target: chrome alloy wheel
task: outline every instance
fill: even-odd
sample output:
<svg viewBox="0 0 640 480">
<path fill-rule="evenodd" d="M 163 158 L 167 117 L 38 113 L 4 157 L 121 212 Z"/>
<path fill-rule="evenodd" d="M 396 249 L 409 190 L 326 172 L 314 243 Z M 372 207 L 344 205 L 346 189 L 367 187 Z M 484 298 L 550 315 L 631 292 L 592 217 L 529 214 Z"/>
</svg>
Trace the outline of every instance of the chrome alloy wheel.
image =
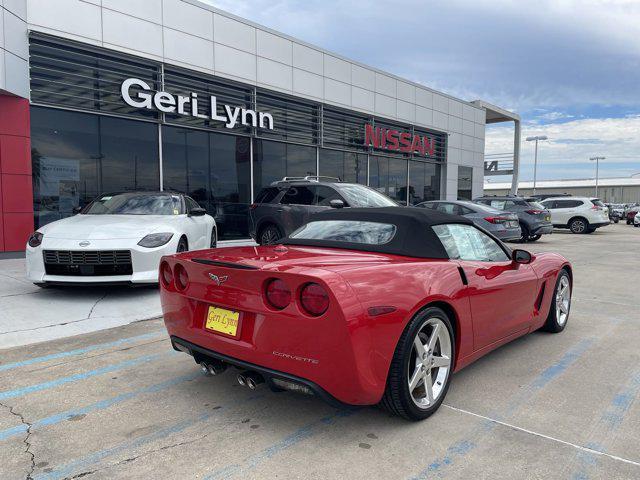
<svg viewBox="0 0 640 480">
<path fill-rule="evenodd" d="M 557 289 L 555 298 L 556 312 L 556 318 L 558 325 L 562 326 L 566 323 L 569 313 L 571 298 L 571 289 L 569 280 L 567 276 L 561 276 Z"/>
<path fill-rule="evenodd" d="M 446 325 L 439 318 L 433 317 L 426 320 L 422 325 L 414 338 L 413 346 L 408 365 L 408 386 L 411 397 L 416 406 L 423 409 L 431 407 L 439 398 L 446 384 L 451 368 L 451 355 L 452 349 L 450 333 Z"/>
</svg>

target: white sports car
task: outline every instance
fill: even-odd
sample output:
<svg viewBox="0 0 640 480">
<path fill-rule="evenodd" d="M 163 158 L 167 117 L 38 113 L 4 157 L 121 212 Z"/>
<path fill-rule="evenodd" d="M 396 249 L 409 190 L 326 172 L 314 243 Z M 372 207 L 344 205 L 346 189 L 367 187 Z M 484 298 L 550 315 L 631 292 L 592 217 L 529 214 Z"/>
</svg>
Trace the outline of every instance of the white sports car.
<svg viewBox="0 0 640 480">
<path fill-rule="evenodd" d="M 160 258 L 164 255 L 190 250 L 213 248 L 217 245 L 216 223 L 214 219 L 190 197 L 178 193 L 166 192 L 129 192 L 100 196 L 84 208 L 76 215 L 50 223 L 40 228 L 29 237 L 26 249 L 27 277 L 37 285 L 77 283 L 91 284 L 102 283 L 157 283 Z"/>
</svg>

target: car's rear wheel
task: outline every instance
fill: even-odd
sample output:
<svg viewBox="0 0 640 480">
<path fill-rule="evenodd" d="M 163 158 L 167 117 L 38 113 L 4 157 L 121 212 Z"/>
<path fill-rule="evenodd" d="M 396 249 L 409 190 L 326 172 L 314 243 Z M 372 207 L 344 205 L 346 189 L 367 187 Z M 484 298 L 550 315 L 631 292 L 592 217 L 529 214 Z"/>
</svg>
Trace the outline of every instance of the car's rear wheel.
<svg viewBox="0 0 640 480">
<path fill-rule="evenodd" d="M 542 235 L 540 234 L 536 234 L 538 235 L 533 235 L 529 237 L 529 241 L 532 242 L 534 242 L 540 239 Z"/>
<path fill-rule="evenodd" d="M 567 271 L 564 268 L 559 274 L 556 283 L 548 316 L 546 322 L 542 328 L 544 330 L 553 333 L 558 333 L 564 330 L 566 326 L 570 312 L 571 300 L 571 280 Z"/>
<path fill-rule="evenodd" d="M 259 238 L 259 245 L 268 245 L 276 243 L 282 236 L 281 232 L 277 226 L 273 224 L 269 224 L 262 228 Z"/>
<path fill-rule="evenodd" d="M 177 253 L 185 252 L 188 251 L 188 245 L 187 241 L 185 237 L 181 237 L 178 244 L 177 249 Z"/>
<path fill-rule="evenodd" d="M 569 226 L 570 231 L 575 234 L 581 234 L 586 233 L 589 227 L 588 223 L 585 219 L 581 218 L 575 218 L 570 221 Z"/>
<path fill-rule="evenodd" d="M 442 309 L 435 307 L 429 307 L 418 314 L 407 326 L 397 345 L 388 375 L 386 389 L 380 404 L 384 408 L 390 412 L 410 420 L 421 420 L 430 416 L 438 409 L 445 397 L 449 387 L 455 353 L 455 342 L 450 319 Z"/>
</svg>

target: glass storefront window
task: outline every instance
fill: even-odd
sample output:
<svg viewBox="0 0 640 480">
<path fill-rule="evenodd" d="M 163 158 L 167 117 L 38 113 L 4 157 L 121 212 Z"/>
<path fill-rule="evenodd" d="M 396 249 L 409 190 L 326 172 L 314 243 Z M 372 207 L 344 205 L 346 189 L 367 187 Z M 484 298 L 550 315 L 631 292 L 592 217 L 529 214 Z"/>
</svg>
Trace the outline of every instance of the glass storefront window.
<svg viewBox="0 0 640 480">
<path fill-rule="evenodd" d="M 245 137 L 213 133 L 176 127 L 162 126 L 163 150 L 163 177 L 164 189 L 187 193 L 215 218 L 218 229 L 218 239 L 223 240 L 248 237 L 248 208 L 250 201 L 250 139 Z"/>
<path fill-rule="evenodd" d="M 423 162 L 411 161 L 410 167 L 409 205 L 414 205 L 425 201 L 436 200 L 440 199 L 441 166 L 437 164 Z"/>
<path fill-rule="evenodd" d="M 371 155 L 369 161 L 369 178 L 370 186 L 378 191 L 399 202 L 406 203 L 407 197 L 407 160 L 391 157 L 377 156 Z"/>
<path fill-rule="evenodd" d="M 320 149 L 319 158 L 319 175 L 338 177 L 345 182 L 367 184 L 367 154 L 358 154 L 354 152 L 349 152 L 325 149 Z"/>
<path fill-rule="evenodd" d="M 156 124 L 46 108 L 31 107 L 31 131 L 34 201 L 34 221 L 36 228 L 56 220 L 72 215 L 74 208 L 84 206 L 101 193 L 138 190 L 159 190 L 158 134 Z"/>
<path fill-rule="evenodd" d="M 472 190 L 473 168 L 464 166 L 458 166 L 458 189 L 457 196 L 458 200 L 472 200 Z"/>
<path fill-rule="evenodd" d="M 316 175 L 316 147 L 310 147 L 256 139 L 254 145 L 254 191 L 256 195 L 264 187 L 285 177 L 303 177 L 309 175 Z"/>
</svg>

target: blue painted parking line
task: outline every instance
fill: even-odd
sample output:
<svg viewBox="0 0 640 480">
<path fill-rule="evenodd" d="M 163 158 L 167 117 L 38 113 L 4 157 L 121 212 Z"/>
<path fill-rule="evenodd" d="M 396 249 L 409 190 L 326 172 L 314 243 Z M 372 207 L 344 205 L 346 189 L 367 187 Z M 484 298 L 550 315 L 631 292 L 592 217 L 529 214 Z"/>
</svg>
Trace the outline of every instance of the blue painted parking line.
<svg viewBox="0 0 640 480">
<path fill-rule="evenodd" d="M 255 468 L 265 461 L 313 436 L 321 431 L 325 426 L 333 424 L 339 419 L 353 415 L 357 411 L 351 410 L 342 410 L 324 417 L 300 428 L 280 441 L 247 458 L 243 464 L 234 464 L 223 467 L 206 476 L 203 480 L 215 480 L 228 479 L 237 475 L 246 476 L 247 472 Z"/>
<path fill-rule="evenodd" d="M 580 341 L 571 348 L 554 364 L 544 370 L 532 380 L 529 384 L 513 397 L 501 414 L 496 414 L 492 416 L 501 421 L 509 418 L 538 392 L 569 369 L 593 344 L 595 338 L 588 338 Z M 425 468 L 410 478 L 414 480 L 423 480 L 428 478 L 436 472 L 440 473 L 445 468 L 455 463 L 455 459 L 462 459 L 474 449 L 484 436 L 495 428 L 496 423 L 485 420 L 470 433 L 469 437 L 456 442 L 449 447 L 444 456 L 433 461 Z"/>
<path fill-rule="evenodd" d="M 179 376 L 163 382 L 159 383 L 140 389 L 125 393 L 111 398 L 99 401 L 90 405 L 68 410 L 67 411 L 46 417 L 31 423 L 31 432 L 44 427 L 56 424 L 78 415 L 85 415 L 95 411 L 104 410 L 110 407 L 135 398 L 144 394 L 161 392 L 160 391 L 182 383 L 193 380 L 203 375 L 198 371 L 191 374 Z M 27 431 L 28 427 L 24 424 L 19 425 L 0 431 L 0 442 L 17 435 L 22 435 Z"/>
<path fill-rule="evenodd" d="M 611 437 L 618 429 L 624 420 L 631 406 L 640 396 L 640 371 L 636 371 L 621 389 L 617 391 L 611 399 L 607 407 L 603 412 L 599 420 L 593 429 L 587 447 L 598 452 L 606 452 L 606 447 L 607 439 Z M 588 479 L 590 470 L 597 465 L 598 460 L 597 456 L 588 452 L 579 452 L 575 459 L 577 463 L 570 477 L 574 480 L 584 480 Z"/>
<path fill-rule="evenodd" d="M 91 469 L 95 469 L 98 462 L 106 458 L 125 452 L 128 454 L 134 449 L 183 431 L 190 427 L 200 424 L 227 408 L 223 406 L 213 411 L 201 413 L 193 418 L 184 420 L 175 424 L 155 431 L 149 434 L 127 441 L 121 443 L 110 448 L 98 451 L 88 455 L 82 458 L 54 468 L 52 471 L 31 476 L 35 480 L 57 480 L 72 476 L 75 472 Z M 246 398 L 240 401 L 234 402 L 234 406 L 238 406 L 251 401 L 261 398 L 265 394 L 258 394 Z"/>
<path fill-rule="evenodd" d="M 0 392 L 0 400 L 22 396 L 31 393 L 57 387 L 62 385 L 87 379 L 96 376 L 112 372 L 155 360 L 164 356 L 178 353 L 174 351 L 169 352 L 144 356 L 125 361 L 120 363 L 108 365 L 101 368 L 60 378 L 50 381 L 10 390 Z"/>
<path fill-rule="evenodd" d="M 4 371 L 57 359 L 83 354 L 102 349 L 106 349 L 145 340 L 166 336 L 166 331 L 160 331 L 122 339 L 116 341 L 92 345 L 86 347 L 57 353 L 28 359 L 27 360 L 10 363 L 4 365 L 0 365 L 0 371 Z"/>
</svg>

